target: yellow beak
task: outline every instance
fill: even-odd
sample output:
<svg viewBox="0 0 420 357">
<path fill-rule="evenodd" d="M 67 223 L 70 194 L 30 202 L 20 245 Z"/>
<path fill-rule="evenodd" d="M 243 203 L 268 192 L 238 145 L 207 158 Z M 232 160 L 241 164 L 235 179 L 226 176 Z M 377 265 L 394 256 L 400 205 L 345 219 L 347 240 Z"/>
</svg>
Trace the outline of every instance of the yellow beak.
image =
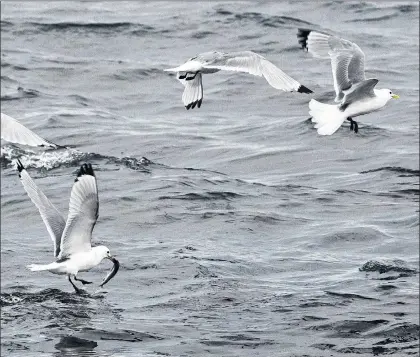
<svg viewBox="0 0 420 357">
<path fill-rule="evenodd" d="M 400 97 L 399 95 L 395 94 L 394 95 L 393 93 L 392 98 L 397 99 L 401 98 Z"/>
</svg>

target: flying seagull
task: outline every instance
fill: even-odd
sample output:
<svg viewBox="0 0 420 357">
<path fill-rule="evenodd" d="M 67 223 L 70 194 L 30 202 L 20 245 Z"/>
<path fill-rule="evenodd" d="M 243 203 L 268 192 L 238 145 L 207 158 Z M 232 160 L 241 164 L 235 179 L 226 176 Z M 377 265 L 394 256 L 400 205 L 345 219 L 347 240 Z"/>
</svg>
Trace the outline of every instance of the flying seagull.
<svg viewBox="0 0 420 357">
<path fill-rule="evenodd" d="M 79 272 L 87 271 L 96 266 L 105 258 L 110 259 L 119 268 L 119 263 L 110 253 L 109 249 L 105 246 L 91 246 L 92 232 L 98 217 L 98 211 L 99 205 L 97 183 L 91 164 L 83 164 L 78 172 L 71 192 L 67 222 L 44 194 L 36 185 L 20 161 L 17 159 L 17 167 L 22 184 L 28 195 L 38 209 L 50 235 L 53 241 L 55 261 L 49 264 L 43 265 L 32 264 L 27 267 L 32 271 L 48 271 L 55 274 L 67 275 L 69 281 L 77 293 L 82 292 L 71 280 L 72 275 L 76 281 L 80 281 L 83 285 L 92 283 L 76 277 Z"/>
<path fill-rule="evenodd" d="M 1 139 L 8 141 L 8 142 L 31 146 L 37 146 L 57 148 L 60 146 L 44 139 L 39 136 L 29 129 L 20 123 L 15 119 L 1 112 Z"/>
<path fill-rule="evenodd" d="M 365 55 L 358 45 L 347 40 L 338 37 L 307 29 L 298 29 L 298 40 L 304 50 L 305 49 L 315 57 L 320 58 L 331 58 L 331 64 L 335 91 L 336 93 L 335 102 L 340 104 L 334 105 L 325 104 L 312 99 L 309 104 L 310 114 L 319 135 L 332 135 L 342 124 L 346 119 L 351 122 L 350 129 L 358 133 L 358 123 L 351 118 L 378 110 L 385 106 L 388 101 L 393 98 L 398 99 L 398 95 L 394 94 L 388 89 L 374 89 L 379 79 L 366 79 L 364 66 L 365 60 Z"/>
<path fill-rule="evenodd" d="M 203 98 L 202 74 L 213 73 L 223 70 L 243 72 L 258 76 L 263 76 L 271 86 L 277 89 L 291 92 L 296 91 L 300 93 L 312 93 L 312 91 L 289 76 L 269 61 L 262 56 L 251 51 L 247 51 L 226 53 L 214 51 L 200 54 L 190 59 L 186 62 L 178 67 L 167 69 L 163 71 L 177 72 L 177 78 L 185 87 L 182 97 L 183 102 L 187 110 L 192 109 L 196 107 L 200 108 Z"/>
</svg>

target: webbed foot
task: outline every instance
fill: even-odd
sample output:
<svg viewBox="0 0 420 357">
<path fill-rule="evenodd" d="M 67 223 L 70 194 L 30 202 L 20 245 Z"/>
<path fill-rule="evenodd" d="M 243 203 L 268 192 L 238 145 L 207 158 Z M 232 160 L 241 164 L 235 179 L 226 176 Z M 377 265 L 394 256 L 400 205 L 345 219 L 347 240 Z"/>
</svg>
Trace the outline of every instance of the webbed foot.
<svg viewBox="0 0 420 357">
<path fill-rule="evenodd" d="M 88 284 L 92 284 L 92 282 L 81 279 L 78 279 L 75 275 L 74 280 L 79 281 L 84 285 Z"/>
</svg>

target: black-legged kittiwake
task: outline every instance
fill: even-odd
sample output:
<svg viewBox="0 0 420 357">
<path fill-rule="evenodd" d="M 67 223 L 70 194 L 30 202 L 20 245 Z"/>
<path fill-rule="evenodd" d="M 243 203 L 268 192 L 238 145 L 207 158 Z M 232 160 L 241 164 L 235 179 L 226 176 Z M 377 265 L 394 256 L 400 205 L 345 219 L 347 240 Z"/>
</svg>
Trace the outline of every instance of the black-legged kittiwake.
<svg viewBox="0 0 420 357">
<path fill-rule="evenodd" d="M 309 104 L 310 114 L 319 135 L 332 135 L 342 124 L 347 119 L 351 123 L 350 128 L 358 133 L 358 123 L 351 118 L 378 110 L 385 106 L 390 99 L 396 99 L 400 97 L 388 89 L 374 89 L 379 79 L 365 79 L 365 55 L 358 45 L 347 40 L 327 34 L 307 29 L 298 29 L 297 37 L 301 46 L 315 57 L 320 58 L 330 58 L 336 95 L 335 102 L 340 103 L 336 105 L 325 104 L 312 99 Z"/>
<path fill-rule="evenodd" d="M 200 54 L 190 59 L 181 66 L 164 70 L 171 72 L 177 72 L 177 78 L 185 87 L 182 98 L 184 104 L 187 109 L 196 107 L 200 108 L 203 98 L 202 74 L 213 73 L 223 70 L 249 73 L 258 76 L 263 76 L 272 87 L 284 91 L 306 93 L 312 93 L 312 91 L 295 80 L 286 74 L 272 63 L 260 55 L 251 51 L 246 51 L 226 53 L 215 51 Z"/>
<path fill-rule="evenodd" d="M 54 244 L 54 256 L 56 260 L 50 264 L 42 265 L 32 264 L 27 267 L 32 271 L 48 271 L 55 274 L 67 275 L 69 281 L 77 293 L 81 293 L 80 289 L 74 284 L 71 277 L 83 284 L 90 284 L 91 282 L 76 278 L 79 272 L 87 271 L 101 263 L 104 258 L 112 260 L 117 271 L 120 263 L 110 254 L 109 249 L 103 245 L 91 247 L 92 232 L 98 217 L 99 201 L 98 196 L 97 181 L 91 164 L 83 164 L 77 174 L 71 193 L 67 220 L 66 222 L 56 208 L 36 185 L 20 161 L 17 159 L 17 167 L 22 184 L 28 195 L 39 211 Z"/>
</svg>

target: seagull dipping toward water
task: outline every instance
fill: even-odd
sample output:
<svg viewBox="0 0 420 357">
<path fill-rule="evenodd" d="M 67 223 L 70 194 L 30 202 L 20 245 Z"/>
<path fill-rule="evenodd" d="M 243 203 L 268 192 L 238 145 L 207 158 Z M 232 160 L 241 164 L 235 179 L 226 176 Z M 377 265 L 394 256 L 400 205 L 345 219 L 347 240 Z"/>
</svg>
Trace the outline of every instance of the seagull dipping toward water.
<svg viewBox="0 0 420 357">
<path fill-rule="evenodd" d="M 31 146 L 36 146 L 57 148 L 60 146 L 42 138 L 26 127 L 20 123 L 15 119 L 5 114 L 1 113 L 1 139 L 8 141 L 8 142 Z"/>
<path fill-rule="evenodd" d="M 22 184 L 28 195 L 38 209 L 50 235 L 53 241 L 55 262 L 44 265 L 31 264 L 27 267 L 32 271 L 48 271 L 54 274 L 67 275 L 69 281 L 77 293 L 83 292 L 72 282 L 71 277 L 85 285 L 91 282 L 76 278 L 79 272 L 87 271 L 101 263 L 104 258 L 114 261 L 114 276 L 120 264 L 110 253 L 109 249 L 105 246 L 91 247 L 92 232 L 98 217 L 98 211 L 99 205 L 97 183 L 91 164 L 85 164 L 81 166 L 71 192 L 67 223 L 55 207 L 33 181 L 20 161 L 17 159 L 17 167 Z M 103 284 L 110 280 L 109 276 Z"/>
<path fill-rule="evenodd" d="M 351 122 L 350 129 L 358 133 L 358 123 L 351 118 L 379 110 L 385 106 L 390 99 L 399 99 L 398 95 L 394 94 L 388 89 L 375 89 L 376 84 L 378 83 L 378 79 L 366 79 L 364 66 L 365 56 L 363 52 L 358 45 L 347 40 L 334 36 L 306 29 L 298 29 L 297 37 L 300 45 L 315 57 L 320 58 L 330 58 L 336 95 L 335 102 L 340 103 L 337 105 L 332 105 L 321 103 L 313 99 L 309 102 L 310 114 L 319 135 L 332 135 L 343 123 L 346 119 Z"/>
<path fill-rule="evenodd" d="M 258 76 L 263 76 L 271 86 L 277 89 L 290 92 L 295 91 L 301 93 L 312 93 L 312 91 L 289 76 L 269 61 L 262 56 L 251 51 L 247 51 L 227 53 L 214 51 L 200 54 L 190 59 L 181 66 L 164 70 L 164 71 L 177 72 L 177 78 L 183 84 L 185 88 L 182 96 L 182 100 L 187 110 L 192 109 L 196 107 L 200 108 L 203 98 L 202 74 L 214 73 L 222 70 L 243 72 Z"/>
</svg>

